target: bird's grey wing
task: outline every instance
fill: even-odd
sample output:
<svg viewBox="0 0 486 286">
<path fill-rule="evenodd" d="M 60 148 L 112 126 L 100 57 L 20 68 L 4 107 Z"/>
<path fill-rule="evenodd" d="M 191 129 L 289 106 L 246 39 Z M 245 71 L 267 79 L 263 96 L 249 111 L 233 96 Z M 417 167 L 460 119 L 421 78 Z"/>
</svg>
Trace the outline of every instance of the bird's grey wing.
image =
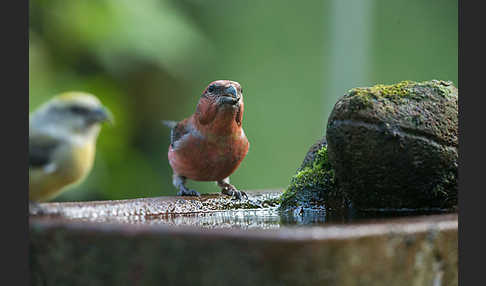
<svg viewBox="0 0 486 286">
<path fill-rule="evenodd" d="M 29 167 L 36 167 L 36 168 L 48 166 L 51 163 L 54 152 L 56 148 L 60 143 L 59 141 L 48 137 L 42 136 L 29 136 Z"/>
<path fill-rule="evenodd" d="M 171 146 L 174 148 L 176 148 L 178 142 L 185 134 L 189 133 L 189 132 L 183 123 L 184 122 L 178 122 L 171 130 Z"/>
</svg>

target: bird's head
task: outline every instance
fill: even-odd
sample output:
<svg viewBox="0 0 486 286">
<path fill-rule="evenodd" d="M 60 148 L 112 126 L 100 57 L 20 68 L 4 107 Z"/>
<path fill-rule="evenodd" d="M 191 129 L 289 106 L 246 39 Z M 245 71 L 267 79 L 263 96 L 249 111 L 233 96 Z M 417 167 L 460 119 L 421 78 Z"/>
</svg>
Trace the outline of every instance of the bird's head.
<svg viewBox="0 0 486 286">
<path fill-rule="evenodd" d="M 241 123 L 241 118 L 243 110 L 243 93 L 241 85 L 237 82 L 229 80 L 218 80 L 210 83 L 203 92 L 199 102 L 197 111 L 200 115 L 200 121 L 205 122 L 212 121 L 218 115 L 223 122 L 226 119 L 235 119 L 239 126 Z"/>
<path fill-rule="evenodd" d="M 227 80 L 218 80 L 210 83 L 204 91 L 201 97 L 211 100 L 213 104 L 218 105 L 218 108 L 237 108 L 242 102 L 242 90 L 241 86 L 238 82 Z"/>
<path fill-rule="evenodd" d="M 33 114 L 30 118 L 30 125 L 35 128 L 47 128 L 59 133 L 64 133 L 83 136 L 97 135 L 103 122 L 108 122 L 113 123 L 113 117 L 110 111 L 102 105 L 100 101 L 96 96 L 82 92 L 66 92 L 52 98 L 52 99 L 45 103 L 37 110 Z"/>
</svg>

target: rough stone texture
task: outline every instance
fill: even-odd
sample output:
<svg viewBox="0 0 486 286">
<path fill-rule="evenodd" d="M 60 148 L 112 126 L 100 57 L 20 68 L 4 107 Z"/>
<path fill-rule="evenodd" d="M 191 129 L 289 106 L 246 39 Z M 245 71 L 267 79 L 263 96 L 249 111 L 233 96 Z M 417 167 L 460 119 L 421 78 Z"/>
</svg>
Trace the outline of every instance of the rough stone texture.
<svg viewBox="0 0 486 286">
<path fill-rule="evenodd" d="M 441 215 L 407 219 L 390 220 L 386 222 L 348 225 L 329 225 L 322 227 L 282 228 L 277 230 L 255 231 L 188 228 L 173 228 L 169 226 L 159 225 L 77 222 L 60 218 L 30 217 L 30 257 L 32 285 L 196 285 L 342 285 L 396 285 L 457 285 L 457 215 Z"/>
<path fill-rule="evenodd" d="M 326 137 L 328 144 L 328 152 L 329 160 L 335 172 L 335 180 L 341 190 L 357 209 L 388 208 L 450 208 L 457 205 L 458 127 L 458 90 L 449 82 L 435 80 L 421 83 L 411 82 L 402 82 L 391 86 L 379 85 L 373 87 L 352 89 L 336 103 L 328 121 Z"/>
</svg>

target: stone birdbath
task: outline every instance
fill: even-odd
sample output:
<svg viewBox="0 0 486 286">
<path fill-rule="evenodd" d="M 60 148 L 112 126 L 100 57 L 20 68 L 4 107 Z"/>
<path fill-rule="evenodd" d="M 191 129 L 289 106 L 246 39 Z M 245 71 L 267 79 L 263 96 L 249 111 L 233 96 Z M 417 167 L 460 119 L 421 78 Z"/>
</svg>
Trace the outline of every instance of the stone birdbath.
<svg viewBox="0 0 486 286">
<path fill-rule="evenodd" d="M 432 81 L 421 83 L 408 82 L 389 87 L 382 86 L 350 91 L 337 103 L 328 123 L 327 136 L 312 146 L 286 190 L 245 190 L 249 198 L 239 201 L 217 194 L 194 197 L 160 197 L 110 201 L 42 203 L 29 215 L 31 283 L 35 285 L 396 285 L 458 285 L 457 159 L 457 126 L 457 90 L 449 82 Z M 446 125 L 435 121 L 433 108 L 444 111 L 436 114 L 446 114 Z M 378 154 L 379 160 L 370 160 L 381 146 L 386 151 Z M 456 117 L 448 117 L 453 111 L 455 99 Z M 401 166 L 407 167 L 404 176 L 400 170 Z M 396 98 L 386 92 L 394 92 L 401 98 Z M 421 156 L 421 150 L 427 150 L 427 156 Z M 412 179 L 418 184 L 410 185 L 409 175 Z M 403 161 L 398 165 L 395 155 Z"/>
</svg>

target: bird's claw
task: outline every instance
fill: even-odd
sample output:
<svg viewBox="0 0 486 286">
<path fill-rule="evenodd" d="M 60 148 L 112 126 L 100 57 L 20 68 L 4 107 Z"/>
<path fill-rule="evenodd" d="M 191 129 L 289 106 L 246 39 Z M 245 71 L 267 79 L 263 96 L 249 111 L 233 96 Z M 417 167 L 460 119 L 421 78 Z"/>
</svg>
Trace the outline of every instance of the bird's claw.
<svg viewBox="0 0 486 286">
<path fill-rule="evenodd" d="M 247 199 L 248 199 L 248 197 L 246 193 L 242 191 L 237 190 L 236 188 L 226 187 L 222 189 L 222 192 L 223 194 L 231 196 L 233 199 L 237 200 L 241 200 L 243 196 Z"/>
<path fill-rule="evenodd" d="M 178 193 L 176 194 L 179 196 L 195 196 L 199 197 L 200 195 L 197 191 L 190 189 L 180 189 Z"/>
<path fill-rule="evenodd" d="M 245 197 L 245 199 L 249 199 L 248 198 L 247 194 L 243 191 L 234 190 L 237 192 L 234 192 L 238 195 L 235 197 L 239 200 L 241 200 L 242 197 Z"/>
</svg>

